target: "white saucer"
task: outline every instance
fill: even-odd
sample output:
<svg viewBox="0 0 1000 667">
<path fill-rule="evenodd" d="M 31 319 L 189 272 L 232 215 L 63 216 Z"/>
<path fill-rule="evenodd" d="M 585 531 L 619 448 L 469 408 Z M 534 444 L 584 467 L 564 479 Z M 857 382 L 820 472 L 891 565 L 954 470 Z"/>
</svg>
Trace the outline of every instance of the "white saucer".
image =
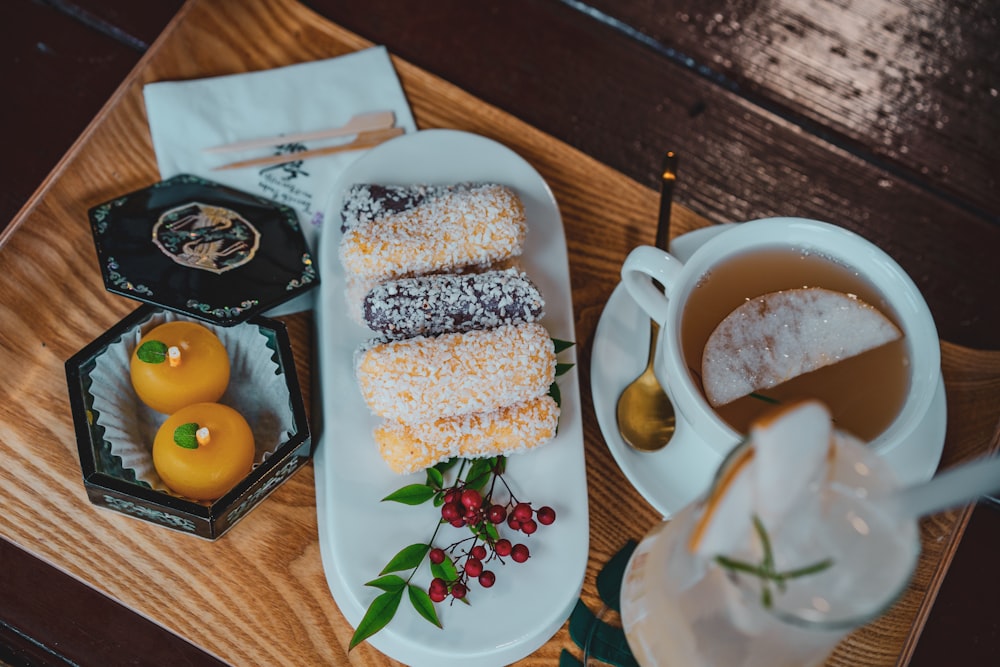
<svg viewBox="0 0 1000 667">
<path fill-rule="evenodd" d="M 617 431 L 616 404 L 619 393 L 645 368 L 649 343 L 649 318 L 629 296 L 623 285 L 618 284 L 603 311 L 596 330 L 591 357 L 591 387 L 595 410 L 601 430 L 609 449 L 624 474 L 645 499 L 666 518 L 699 496 L 708 486 L 721 460 L 718 454 L 694 440 L 675 441 L 657 452 L 640 452 L 628 447 Z M 944 384 L 941 379 L 930 409 L 916 432 L 918 437 L 883 454 L 901 483 L 905 485 L 927 480 L 934 475 L 943 449 L 946 424 L 946 406 Z M 698 230 L 678 237 L 671 245 L 671 253 L 683 261 L 712 236 L 725 230 L 728 224 Z"/>
</svg>

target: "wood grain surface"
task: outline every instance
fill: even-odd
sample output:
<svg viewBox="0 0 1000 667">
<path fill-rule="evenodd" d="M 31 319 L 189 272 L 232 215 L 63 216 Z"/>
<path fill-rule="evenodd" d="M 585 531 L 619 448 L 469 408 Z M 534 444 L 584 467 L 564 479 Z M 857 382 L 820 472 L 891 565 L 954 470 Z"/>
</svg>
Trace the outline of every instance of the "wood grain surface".
<svg viewBox="0 0 1000 667">
<path fill-rule="evenodd" d="M 0 393 L 0 535 L 231 664 L 391 664 L 369 645 L 346 654 L 351 631 L 329 595 L 319 556 L 312 467 L 300 471 L 219 542 L 203 542 L 90 506 L 82 487 L 62 362 L 134 308 L 136 304 L 106 292 L 98 274 L 85 212 L 89 206 L 158 180 L 140 89 L 145 82 L 248 71 L 340 55 L 370 44 L 289 0 L 194 0 L 182 9 L 45 184 L 0 239 L 0 365 L 8 375 Z M 590 347 L 600 313 L 616 283 L 621 260 L 634 245 L 652 242 L 658 197 L 654 189 L 398 57 L 394 61 L 420 127 L 453 127 L 483 134 L 510 146 L 536 167 L 554 190 L 566 225 L 578 342 L 581 389 L 589 387 Z M 830 660 L 831 665 L 888 665 L 904 663 L 966 521 L 968 510 L 955 510 L 922 522 L 924 554 L 907 594 L 885 618 L 851 636 Z M 591 547 L 583 597 L 596 609 L 595 574 L 628 539 L 638 539 L 658 518 L 620 473 L 602 440 L 587 390 L 582 392 L 591 513 Z M 941 344 L 949 404 L 949 426 L 943 468 L 997 448 L 996 406 L 1000 400 L 1000 353 Z M 308 316 L 289 317 L 304 393 L 309 389 L 311 326 Z M 564 628 L 523 665 L 553 665 L 564 647 L 579 656 Z M 675 205 L 674 235 L 710 223 L 684 206 Z M 599 510 L 608 506 L 627 507 L 625 519 Z"/>
<path fill-rule="evenodd" d="M 974 347 L 1000 350 L 1000 311 L 989 306 L 980 287 L 1000 280 L 1000 267 L 990 260 L 1000 246 L 1000 217 L 994 175 L 1000 172 L 1000 99 L 993 84 L 1000 72 L 994 0 L 965 0 L 945 6 L 931 0 L 834 1 L 634 0 L 629 2 L 505 0 L 442 0 L 420 7 L 404 0 L 359 3 L 307 0 L 319 13 L 638 180 L 654 188 L 661 152 L 670 147 L 685 156 L 685 177 L 678 186 L 678 201 L 716 223 L 776 215 L 798 215 L 837 222 L 876 242 L 905 267 L 924 291 L 944 340 Z M 11 0 L 0 5 L 0 24 L 16 26 L 0 44 L 0 52 L 16 63 L 7 76 L 20 101 L 0 111 L 14 128 L 30 122 L 54 136 L 0 135 L 0 147 L 20 157 L 0 198 L 0 223 L 5 223 L 33 190 L 182 0 L 162 0 L 139 11 L 127 0 Z M 938 233 L 943 226 L 951 230 L 949 242 L 942 245 Z"/>
<path fill-rule="evenodd" d="M 677 200 L 715 223 L 790 214 L 830 221 L 862 234 L 885 250 L 909 272 L 927 299 L 943 339 L 973 347 L 1000 349 L 1000 314 L 974 286 L 1000 283 L 1000 269 L 992 258 L 1000 248 L 1000 213 L 994 181 L 1000 170 L 1000 103 L 996 91 L 996 2 L 967 2 L 969 11 L 924 0 L 863 2 L 768 0 L 601 2 L 509 0 L 487 4 L 442 0 L 418 11 L 407 11 L 405 0 L 357 3 L 310 0 L 326 16 L 372 41 L 390 45 L 395 53 L 654 188 L 662 152 L 673 148 L 684 158 Z M 923 49 L 928 39 L 952 40 L 948 51 Z M 955 233 L 943 244 L 939 232 L 946 227 Z"/>
<path fill-rule="evenodd" d="M 91 121 L 182 4 L 182 0 L 164 0 L 146 4 L 139 13 L 130 0 L 109 0 L 98 7 L 91 3 L 74 3 L 62 1 L 10 0 L 0 3 L 0 25 L 4 26 L 0 47 L 3 86 L 17 98 L 13 103 L 0 106 L 0 123 L 13 131 L 0 133 L 0 152 L 17 157 L 0 166 L 4 184 L 0 192 L 0 224 L 5 227 Z"/>
<path fill-rule="evenodd" d="M 996 215 L 1000 208 L 1000 193 L 997 189 L 1000 157 L 996 151 L 996 120 L 1000 105 L 993 73 L 1000 67 L 1000 50 L 996 49 L 997 21 L 995 1 L 975 0 L 941 3 L 930 0 L 873 0 L 850 3 L 822 0 L 806 4 L 796 0 L 738 0 L 716 5 L 686 0 L 628 3 L 597 0 L 588 4 L 627 25 L 644 27 L 648 38 L 670 46 L 696 62 L 709 64 L 711 75 L 797 124 L 821 128 L 828 139 L 868 160 L 881 162 L 925 188 L 952 195 L 970 208 Z"/>
</svg>

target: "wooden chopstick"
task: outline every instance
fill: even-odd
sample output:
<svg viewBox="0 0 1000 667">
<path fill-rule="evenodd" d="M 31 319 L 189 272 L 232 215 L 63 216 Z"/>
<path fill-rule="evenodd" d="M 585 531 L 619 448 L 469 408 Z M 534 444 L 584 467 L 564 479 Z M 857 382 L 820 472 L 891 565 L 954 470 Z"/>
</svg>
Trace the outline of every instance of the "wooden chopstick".
<svg viewBox="0 0 1000 667">
<path fill-rule="evenodd" d="M 274 165 L 280 164 L 347 151 L 358 150 L 375 146 L 389 139 L 404 134 L 404 128 L 389 128 L 359 133 L 356 139 L 349 143 L 310 150 L 250 159 L 231 163 L 213 168 L 213 170 L 224 170 L 235 169 L 253 166 Z"/>
<path fill-rule="evenodd" d="M 392 127 L 395 122 L 395 116 L 393 111 L 378 111 L 359 114 L 355 115 L 344 125 L 334 128 L 269 137 L 245 140 L 204 149 L 205 153 L 216 153 L 236 151 L 299 142 L 304 142 L 353 134 Z"/>
</svg>

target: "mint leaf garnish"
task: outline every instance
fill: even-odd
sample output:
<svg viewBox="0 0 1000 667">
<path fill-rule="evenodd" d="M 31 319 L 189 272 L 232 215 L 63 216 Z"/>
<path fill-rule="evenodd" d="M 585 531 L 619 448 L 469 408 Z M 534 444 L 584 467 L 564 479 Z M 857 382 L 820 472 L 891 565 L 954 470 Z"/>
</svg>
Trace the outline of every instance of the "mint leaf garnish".
<svg viewBox="0 0 1000 667">
<path fill-rule="evenodd" d="M 199 447 L 196 435 L 199 428 L 198 423 L 185 423 L 176 428 L 173 435 L 174 442 L 179 446 L 188 449 L 196 449 Z"/>
<path fill-rule="evenodd" d="M 168 346 L 161 341 L 153 340 L 149 340 L 139 346 L 136 353 L 139 360 L 145 363 L 157 364 L 162 363 L 166 360 L 167 356 Z"/>
</svg>

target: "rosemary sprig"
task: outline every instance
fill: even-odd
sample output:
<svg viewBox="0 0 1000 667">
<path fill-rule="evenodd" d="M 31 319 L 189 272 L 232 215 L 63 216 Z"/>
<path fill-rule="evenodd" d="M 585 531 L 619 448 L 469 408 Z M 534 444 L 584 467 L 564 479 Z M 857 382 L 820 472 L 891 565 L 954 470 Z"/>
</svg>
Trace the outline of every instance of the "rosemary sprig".
<svg viewBox="0 0 1000 667">
<path fill-rule="evenodd" d="M 806 566 L 784 571 L 777 571 L 775 564 L 772 543 L 763 523 L 757 515 L 753 515 L 753 525 L 762 545 L 763 555 L 761 564 L 755 564 L 735 559 L 722 555 L 716 555 L 715 560 L 721 567 L 736 573 L 744 573 L 762 579 L 761 604 L 766 609 L 770 609 L 773 605 L 773 595 L 771 584 L 775 585 L 779 591 L 784 591 L 788 581 L 794 579 L 815 574 L 827 569 L 833 565 L 833 560 L 828 558 Z"/>
</svg>

